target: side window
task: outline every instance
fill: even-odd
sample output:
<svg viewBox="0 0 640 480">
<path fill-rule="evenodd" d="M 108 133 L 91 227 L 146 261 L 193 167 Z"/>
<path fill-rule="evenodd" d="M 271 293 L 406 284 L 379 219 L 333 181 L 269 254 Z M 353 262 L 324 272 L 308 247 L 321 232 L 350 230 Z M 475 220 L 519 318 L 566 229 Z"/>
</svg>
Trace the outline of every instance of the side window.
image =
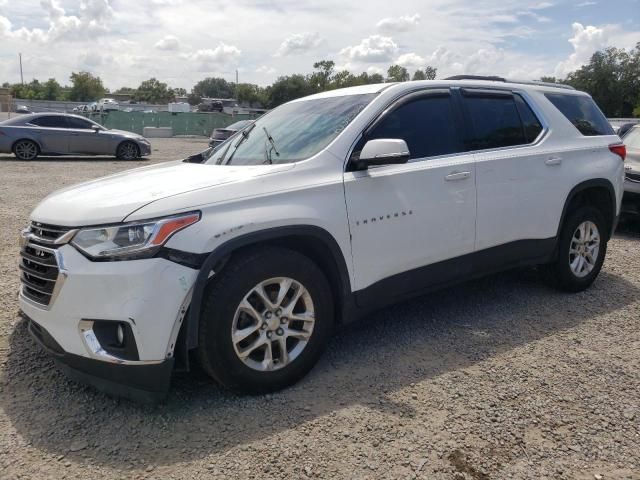
<svg viewBox="0 0 640 480">
<path fill-rule="evenodd" d="M 46 115 L 48 116 L 37 117 L 29 121 L 29 123 L 42 127 L 57 128 L 67 128 L 66 118 L 61 116 L 53 115 Z"/>
<path fill-rule="evenodd" d="M 75 129 L 91 129 L 93 124 L 92 123 L 82 119 L 74 117 L 66 117 L 68 124 L 68 128 Z"/>
<path fill-rule="evenodd" d="M 471 125 L 471 138 L 465 139 L 465 145 L 468 150 L 478 150 L 514 146 L 529 143 L 519 113 L 514 96 L 510 94 L 487 94 L 471 92 L 464 92 L 463 99 Z"/>
<path fill-rule="evenodd" d="M 590 97 L 581 95 L 550 93 L 546 93 L 545 96 L 578 130 L 583 136 L 615 135 L 613 129 L 595 103 Z"/>
<path fill-rule="evenodd" d="M 408 146 L 412 159 L 430 157 L 455 153 L 462 150 L 459 135 L 460 130 L 457 125 L 453 109 L 451 97 L 447 95 L 435 96 L 422 97 L 400 106 L 385 116 L 377 126 L 369 133 L 366 140 L 385 138 L 404 139 Z"/>
<path fill-rule="evenodd" d="M 543 129 L 542 125 L 529 106 L 519 94 L 515 94 L 514 97 L 519 115 L 523 125 L 524 133 L 527 143 L 533 143 L 539 135 Z"/>
</svg>

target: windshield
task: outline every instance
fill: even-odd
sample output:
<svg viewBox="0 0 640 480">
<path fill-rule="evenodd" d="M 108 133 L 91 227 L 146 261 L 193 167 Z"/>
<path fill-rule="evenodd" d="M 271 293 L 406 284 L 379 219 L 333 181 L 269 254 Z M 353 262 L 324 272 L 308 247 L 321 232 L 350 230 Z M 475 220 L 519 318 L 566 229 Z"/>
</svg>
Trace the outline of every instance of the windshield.
<svg viewBox="0 0 640 480">
<path fill-rule="evenodd" d="M 300 101 L 283 105 L 261 117 L 245 129 L 214 149 L 207 156 L 207 164 L 253 165 L 297 162 L 313 156 L 325 147 L 371 102 L 376 94 L 362 94 Z"/>
<path fill-rule="evenodd" d="M 640 127 L 633 128 L 624 136 L 623 141 L 627 147 L 640 150 Z"/>
</svg>

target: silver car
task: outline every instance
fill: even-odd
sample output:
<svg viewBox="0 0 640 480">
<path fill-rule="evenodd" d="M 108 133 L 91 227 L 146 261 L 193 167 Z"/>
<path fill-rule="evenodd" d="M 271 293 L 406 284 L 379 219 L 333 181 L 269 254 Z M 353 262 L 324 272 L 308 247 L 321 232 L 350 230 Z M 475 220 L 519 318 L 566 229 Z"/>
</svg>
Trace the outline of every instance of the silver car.
<svg viewBox="0 0 640 480">
<path fill-rule="evenodd" d="M 143 137 L 137 134 L 125 131 L 108 129 L 86 118 L 76 115 L 56 113 L 39 113 L 19 116 L 0 123 L 0 153 L 14 153 L 19 160 L 33 160 L 39 155 L 53 154 L 60 155 L 115 155 L 118 159 L 129 160 L 151 154 L 150 143 Z"/>
</svg>

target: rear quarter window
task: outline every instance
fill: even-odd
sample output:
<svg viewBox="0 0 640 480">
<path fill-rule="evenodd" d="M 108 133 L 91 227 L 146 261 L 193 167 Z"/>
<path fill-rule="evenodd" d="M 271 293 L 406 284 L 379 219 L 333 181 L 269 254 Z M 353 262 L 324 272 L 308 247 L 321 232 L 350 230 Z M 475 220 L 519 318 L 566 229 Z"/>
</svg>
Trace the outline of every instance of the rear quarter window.
<svg viewBox="0 0 640 480">
<path fill-rule="evenodd" d="M 592 99 L 586 96 L 574 95 L 555 93 L 545 93 L 546 98 L 573 124 L 582 135 L 587 136 L 615 135 L 615 132 L 603 114 Z"/>
</svg>

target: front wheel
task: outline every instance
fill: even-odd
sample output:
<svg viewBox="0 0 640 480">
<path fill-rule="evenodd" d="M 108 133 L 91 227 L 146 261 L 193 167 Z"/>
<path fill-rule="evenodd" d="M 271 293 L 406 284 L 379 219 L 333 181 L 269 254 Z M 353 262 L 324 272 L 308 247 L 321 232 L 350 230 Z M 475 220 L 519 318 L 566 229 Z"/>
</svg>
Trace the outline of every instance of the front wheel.
<svg viewBox="0 0 640 480">
<path fill-rule="evenodd" d="M 131 160 L 136 159 L 140 157 L 140 150 L 138 146 L 133 142 L 129 141 L 125 141 L 119 145 L 116 153 L 116 157 L 121 160 Z"/>
<path fill-rule="evenodd" d="M 558 242 L 558 253 L 556 261 L 549 265 L 550 278 L 553 284 L 563 290 L 573 292 L 578 292 L 586 289 L 592 284 L 602 267 L 606 253 L 607 246 L 606 235 L 606 223 L 603 216 L 599 210 L 593 207 L 586 206 L 573 211 L 568 217 L 562 229 Z"/>
<path fill-rule="evenodd" d="M 13 149 L 14 155 L 20 160 L 33 160 L 37 157 L 39 153 L 39 149 L 37 144 L 30 140 L 20 140 L 14 145 Z"/>
<path fill-rule="evenodd" d="M 308 258 L 296 252 L 279 248 L 267 247 L 233 257 L 219 275 L 214 276 L 206 290 L 199 328 L 199 356 L 205 371 L 222 385 L 237 392 L 255 394 L 276 391 L 297 382 L 315 365 L 327 343 L 333 327 L 333 300 L 327 280 L 317 265 Z"/>
</svg>

